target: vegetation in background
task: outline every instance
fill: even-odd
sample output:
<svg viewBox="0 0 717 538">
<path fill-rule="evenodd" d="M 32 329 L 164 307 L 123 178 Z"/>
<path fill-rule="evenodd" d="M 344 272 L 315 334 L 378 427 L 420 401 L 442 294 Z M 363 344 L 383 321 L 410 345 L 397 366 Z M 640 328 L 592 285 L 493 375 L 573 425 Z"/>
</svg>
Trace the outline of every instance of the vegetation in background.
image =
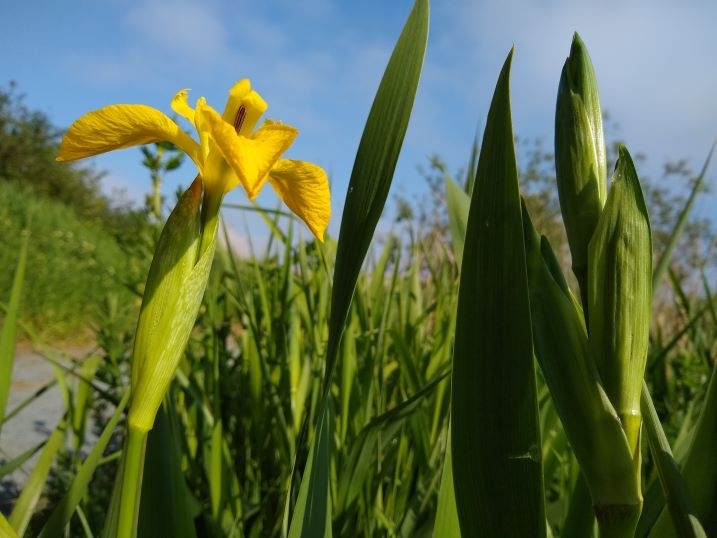
<svg viewBox="0 0 717 538">
<path fill-rule="evenodd" d="M 717 309 L 710 282 L 712 226 L 694 219 L 677 224 L 688 197 L 701 190 L 705 171 L 677 191 L 658 184 L 639 195 L 638 170 L 623 147 L 616 175 L 622 182 L 591 224 L 599 233 L 581 233 L 569 246 L 588 250 L 588 301 L 580 306 L 577 283 L 564 278 L 568 251 L 549 152 L 536 144 L 515 153 L 509 95 L 509 58 L 500 77 L 484 137 L 456 182 L 436 157 L 427 176 L 430 200 L 417 206 L 405 200 L 397 205 L 406 233 L 387 237 L 364 257 L 385 201 L 412 100 L 419 73 L 428 16 L 427 2 L 418 0 L 375 100 L 357 158 L 338 243 L 295 240 L 295 221 L 266 210 L 263 214 L 273 234 L 267 249 L 246 260 L 223 253 L 210 278 L 197 320 L 148 442 L 138 522 L 139 536 L 401 536 L 596 536 L 595 505 L 603 536 L 674 536 L 673 523 L 686 537 L 717 533 L 714 492 L 717 391 L 715 368 Z M 111 490 L 122 448 L 134 328 L 120 321 L 132 299 L 121 299 L 111 291 L 105 296 L 93 353 L 83 364 L 69 364 L 56 375 L 69 411 L 41 451 L 42 458 L 7 521 L 0 516 L 0 532 L 47 536 L 112 536 Z M 629 284 L 658 289 L 649 339 L 634 353 L 646 362 L 644 391 L 642 371 L 627 378 L 631 418 L 643 414 L 642 442 L 629 420 L 618 420 L 622 362 L 592 362 L 593 345 L 612 346 L 610 327 L 602 323 L 614 308 L 625 325 L 647 331 L 651 300 L 629 302 L 597 283 L 596 273 L 615 283 L 634 270 L 645 273 Z M 655 251 L 653 276 L 645 242 L 614 257 L 594 254 L 625 244 L 623 222 L 646 224 L 648 204 Z M 139 268 L 157 237 L 149 232 L 139 244 L 123 233 L 113 234 Z M 125 276 L 129 288 L 141 293 L 144 279 L 134 269 Z M 677 244 L 686 254 L 666 266 L 661 259 Z M 162 170 L 162 156 L 145 151 L 145 165 Z M 665 170 L 686 180 L 692 173 L 680 163 Z M 91 414 L 97 439 L 86 444 Z M 564 169 L 582 169 L 595 163 L 568 163 Z M 566 192 L 562 204 L 576 203 L 575 193 Z M 590 95 L 593 117 L 599 117 L 599 104 Z M 24 464 L 23 454 L 0 469 Z M 614 170 L 608 150 L 606 175 Z"/>
</svg>

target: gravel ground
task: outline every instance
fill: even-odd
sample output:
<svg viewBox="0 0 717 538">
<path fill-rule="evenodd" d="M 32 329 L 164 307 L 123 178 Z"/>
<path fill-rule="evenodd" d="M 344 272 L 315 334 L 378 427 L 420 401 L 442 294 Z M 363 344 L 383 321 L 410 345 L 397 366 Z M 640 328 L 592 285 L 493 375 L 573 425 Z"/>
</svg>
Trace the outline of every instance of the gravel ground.
<svg viewBox="0 0 717 538">
<path fill-rule="evenodd" d="M 47 439 L 60 420 L 65 410 L 65 406 L 56 382 L 36 397 L 33 401 L 3 425 L 0 434 L 0 464 L 4 460 L 10 460 Z M 7 411 L 11 411 L 19 404 L 40 391 L 55 379 L 54 367 L 45 357 L 30 350 L 20 350 L 14 361 L 12 380 Z M 22 467 L 0 481 L 0 509 L 6 514 L 11 503 L 26 480 L 39 454 L 37 454 Z M 82 350 L 74 349 L 68 352 L 77 357 L 85 356 Z"/>
</svg>

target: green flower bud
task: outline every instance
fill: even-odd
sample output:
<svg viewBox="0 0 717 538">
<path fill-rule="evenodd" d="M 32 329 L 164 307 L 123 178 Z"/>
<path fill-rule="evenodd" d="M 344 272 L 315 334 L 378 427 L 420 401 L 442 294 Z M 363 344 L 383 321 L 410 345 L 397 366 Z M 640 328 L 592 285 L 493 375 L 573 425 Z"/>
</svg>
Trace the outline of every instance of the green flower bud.
<svg viewBox="0 0 717 538">
<path fill-rule="evenodd" d="M 634 456 L 639 455 L 640 399 L 647 356 L 652 297 L 652 250 L 649 218 L 643 195 L 633 163 L 627 150 L 621 146 L 609 196 L 589 246 L 588 298 L 589 310 L 589 339 L 594 358 L 607 394 L 617 412 Z"/>
<path fill-rule="evenodd" d="M 183 354 L 200 307 L 213 257 L 215 241 L 207 248 L 203 248 L 200 255 L 202 184 L 199 176 L 183 195 L 167 220 L 158 243 L 150 269 L 139 318 L 134 348 L 131 381 L 132 394 L 128 421 L 131 427 L 145 432 L 151 429 L 157 412 Z"/>
<path fill-rule="evenodd" d="M 573 38 L 570 54 L 563 67 L 558 92 L 555 125 L 555 153 L 556 173 L 560 204 L 572 258 L 572 268 L 579 282 L 584 306 L 585 302 L 588 255 L 588 245 L 595 229 L 606 197 L 606 156 L 600 103 L 595 73 L 584 43 L 576 33 Z"/>
</svg>

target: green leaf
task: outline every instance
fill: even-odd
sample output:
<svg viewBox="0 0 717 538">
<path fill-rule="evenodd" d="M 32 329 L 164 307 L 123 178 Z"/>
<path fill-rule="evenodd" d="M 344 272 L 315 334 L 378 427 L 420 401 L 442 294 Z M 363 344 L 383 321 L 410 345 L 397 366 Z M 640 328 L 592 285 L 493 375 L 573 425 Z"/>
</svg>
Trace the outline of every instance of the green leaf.
<svg viewBox="0 0 717 538">
<path fill-rule="evenodd" d="M 680 537 L 689 538 L 706 538 L 706 534 L 697 518 L 685 484 L 680 473 L 678 465 L 674 458 L 665 434 L 662 428 L 647 385 L 643 381 L 643 390 L 641 402 L 645 428 L 650 447 L 661 484 L 667 500 L 670 516 L 675 530 Z M 660 525 L 665 526 L 664 522 Z"/>
<path fill-rule="evenodd" d="M 689 513 L 692 517 L 696 516 L 702 524 L 707 536 L 717 536 L 717 460 L 714 455 L 717 451 L 717 395 L 717 368 L 713 368 L 707 391 L 706 398 L 702 408 L 682 470 L 682 474 L 694 509 L 694 514 Z M 650 535 L 652 537 L 664 537 L 671 536 L 673 532 L 671 511 L 664 509 Z M 685 517 L 684 513 L 679 517 Z"/>
<path fill-rule="evenodd" d="M 129 399 L 129 391 L 126 392 L 90 453 L 80 467 L 69 489 L 58 503 L 45 524 L 38 538 L 49 538 L 63 535 L 66 526 L 79 503 L 87 494 L 90 481 L 95 470 L 100 463 L 104 452 L 115 430 L 117 424 L 123 413 Z"/>
<path fill-rule="evenodd" d="M 0 333 L 0 431 L 3 425 L 12 379 L 12 372 L 15 353 L 16 337 L 21 295 L 25 275 L 29 235 L 26 235 L 21 247 L 15 272 L 13 283 L 2 329 Z"/>
<path fill-rule="evenodd" d="M 179 538 L 191 538 L 196 536 L 188 490 L 182 473 L 180 455 L 165 403 L 159 410 L 154 425 L 148 436 L 142 485 L 138 526 L 138 536 L 169 536 Z"/>
<path fill-rule="evenodd" d="M 390 58 L 372 105 L 356 155 L 345 202 L 336 254 L 323 387 L 320 409 L 322 423 L 327 420 L 329 403 L 327 399 L 345 325 L 359 273 L 378 221 L 383 210 L 407 127 L 417 88 L 427 41 L 429 13 L 429 0 L 416 0 Z M 290 536 L 324 536 L 330 534 L 329 450 L 328 435 L 329 425 L 325 424 L 317 429 L 309 458 L 311 469 L 305 472 L 290 529 Z"/>
<path fill-rule="evenodd" d="M 432 536 L 435 538 L 460 538 L 461 534 L 457 511 L 454 486 L 451 443 L 451 428 L 449 424 L 447 441 L 440 487 L 438 497 L 438 503 Z"/>
<path fill-rule="evenodd" d="M 31 458 L 45 445 L 46 441 L 44 441 L 27 450 L 18 456 L 0 466 L 0 480 L 22 466 L 25 462 Z"/>
<path fill-rule="evenodd" d="M 510 537 L 545 536 L 546 530 L 543 496 L 540 438 L 528 292 L 517 169 L 509 97 L 509 74 L 512 57 L 511 50 L 500 74 L 489 112 L 480 154 L 468 221 L 459 293 L 454 349 L 451 408 L 453 473 L 456 503 L 463 536 Z"/>
<path fill-rule="evenodd" d="M 422 389 L 411 397 L 379 416 L 372 419 L 358 434 L 352 445 L 351 451 L 342 470 L 338 485 L 339 489 L 337 505 L 337 510 L 340 512 L 351 504 L 358 497 L 371 466 L 375 465 L 377 455 L 387 443 L 391 442 L 399 431 L 407 418 L 411 416 L 425 399 L 446 376 L 441 375 L 429 383 Z"/>
<path fill-rule="evenodd" d="M 35 510 L 56 455 L 62 446 L 65 439 L 65 431 L 66 425 L 64 419 L 55 429 L 47 441 L 34 468 L 27 480 L 21 494 L 10 515 L 8 521 L 19 535 L 24 534 Z"/>
<path fill-rule="evenodd" d="M 18 538 L 18 535 L 2 513 L 0 513 L 0 536 L 3 536 L 5 538 Z"/>
<path fill-rule="evenodd" d="M 682 234 L 687 223 L 687 219 L 697 196 L 703 187 L 708 167 L 716 147 L 716 142 L 711 148 L 700 173 L 694 183 L 691 192 L 680 213 L 664 249 L 655 267 L 653 275 L 653 289 L 657 288 L 661 282 L 669 266 L 669 262 L 679 239 Z"/>
<path fill-rule="evenodd" d="M 339 343 L 355 287 L 359 272 L 385 204 L 410 116 L 417 88 L 427 42 L 429 15 L 429 0 L 416 0 L 386 68 L 368 117 L 357 152 L 347 192 L 337 248 L 332 295 L 330 324 L 326 358 L 326 374 L 323 385 L 328 388 L 338 352 Z"/>
<path fill-rule="evenodd" d="M 324 538 L 332 536 L 331 521 L 331 500 L 329 484 L 330 464 L 331 416 L 330 408 L 326 404 L 322 410 L 319 424 L 310 450 L 307 464 L 299 491 L 299 495 L 295 506 L 289 530 L 289 538 Z"/>
<path fill-rule="evenodd" d="M 458 267 L 462 266 L 463 251 L 470 204 L 470 197 L 448 174 L 444 174 L 446 186 L 446 202 L 449 219 L 450 229 L 454 253 Z"/>
</svg>

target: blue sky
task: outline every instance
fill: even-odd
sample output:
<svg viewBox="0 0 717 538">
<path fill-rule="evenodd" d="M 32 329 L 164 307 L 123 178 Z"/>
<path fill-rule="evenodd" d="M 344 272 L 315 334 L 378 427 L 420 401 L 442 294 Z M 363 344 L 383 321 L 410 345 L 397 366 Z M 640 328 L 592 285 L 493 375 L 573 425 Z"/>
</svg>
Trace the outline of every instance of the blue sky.
<svg viewBox="0 0 717 538">
<path fill-rule="evenodd" d="M 248 77 L 270 106 L 266 116 L 297 126 L 301 133 L 288 156 L 322 164 L 332 178 L 333 214 L 330 232 L 337 236 L 348 179 L 365 118 L 389 55 L 412 4 L 409 0 L 366 0 L 362 2 L 327 0 L 249 2 L 242 0 L 32 0 L 8 2 L 0 20 L 0 46 L 4 52 L 0 67 L 0 85 L 15 80 L 30 107 L 44 111 L 56 125 L 65 127 L 86 111 L 114 103 L 145 103 L 171 114 L 168 102 L 179 88 L 192 88 L 191 98 L 203 96 L 218 109 L 224 105 L 228 88 L 239 78 Z M 464 167 L 476 129 L 482 129 L 498 72 L 512 44 L 516 46 L 512 76 L 513 127 L 520 137 L 542 137 L 551 148 L 556 88 L 573 32 L 578 30 L 589 49 L 597 72 L 603 106 L 619 124 L 619 135 L 633 152 L 644 152 L 651 158 L 640 173 L 658 177 L 663 161 L 686 158 L 698 169 L 717 134 L 717 63 L 717 2 L 696 0 L 689 3 L 644 0 L 595 2 L 560 0 L 519 1 L 434 0 L 431 5 L 431 27 L 424 71 L 407 137 L 397 171 L 393 192 L 420 192 L 424 185 L 416 170 L 433 153 L 440 155 L 454 173 Z M 105 190 L 126 189 L 128 198 L 141 200 L 150 183 L 137 148 L 95 157 L 94 166 L 106 171 Z M 168 175 L 164 191 L 171 198 L 178 184 L 187 185 L 195 175 L 190 160 L 181 169 Z M 244 226 L 242 217 L 228 217 L 240 243 Z M 277 199 L 263 193 L 259 202 L 274 207 Z M 715 204 L 714 196 L 702 198 L 702 212 Z M 243 194 L 237 189 L 228 199 L 241 204 Z"/>
</svg>

